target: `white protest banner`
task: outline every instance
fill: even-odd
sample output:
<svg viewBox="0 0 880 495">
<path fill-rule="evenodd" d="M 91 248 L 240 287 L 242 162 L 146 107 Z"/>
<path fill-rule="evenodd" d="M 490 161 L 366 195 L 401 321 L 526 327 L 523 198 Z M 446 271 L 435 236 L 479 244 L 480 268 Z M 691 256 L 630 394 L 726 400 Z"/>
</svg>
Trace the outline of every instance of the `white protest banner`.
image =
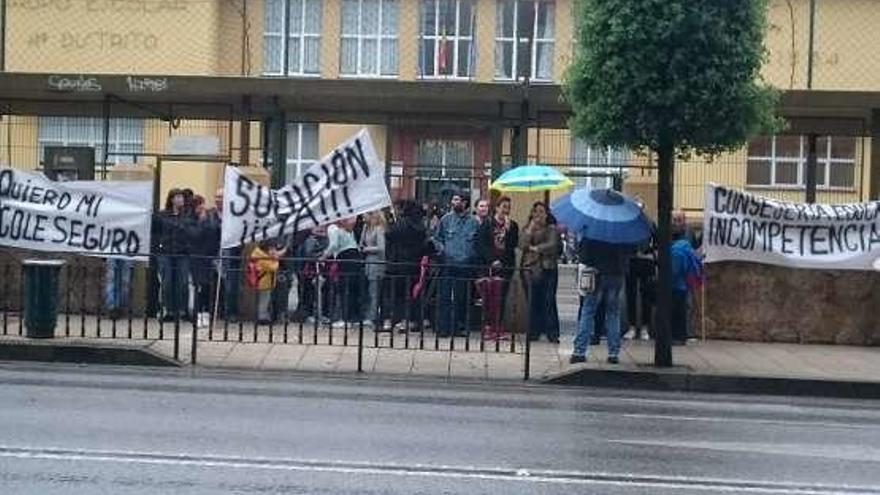
<svg viewBox="0 0 880 495">
<path fill-rule="evenodd" d="M 730 260 L 746 261 L 800 268 L 870 270 L 877 269 L 880 252 L 880 202 L 844 204 L 813 204 L 785 202 L 767 198 L 709 183 L 706 189 L 704 217 L 704 246 L 707 262 Z"/>
<path fill-rule="evenodd" d="M 70 252 L 102 256 L 136 257 L 148 255 L 150 251 L 150 232 L 152 213 L 152 182 L 118 181 L 89 181 L 53 182 L 41 174 L 10 168 L 0 168 L 0 245 L 41 251 Z"/>
<path fill-rule="evenodd" d="M 254 182 L 232 167 L 226 167 L 221 247 L 226 248 L 257 241 L 275 238 L 389 206 L 391 202 L 385 182 L 384 165 L 378 158 L 368 132 L 361 130 L 308 169 L 292 183 L 275 191 Z"/>
</svg>

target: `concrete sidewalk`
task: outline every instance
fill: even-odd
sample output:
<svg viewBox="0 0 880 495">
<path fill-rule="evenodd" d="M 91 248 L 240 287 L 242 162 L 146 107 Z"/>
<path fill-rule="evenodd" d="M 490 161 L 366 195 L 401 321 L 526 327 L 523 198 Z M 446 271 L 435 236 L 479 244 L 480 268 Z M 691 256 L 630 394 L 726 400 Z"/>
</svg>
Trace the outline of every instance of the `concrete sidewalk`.
<svg viewBox="0 0 880 495">
<path fill-rule="evenodd" d="M 530 380 L 561 384 L 729 392 L 751 392 L 880 397 L 880 348 L 810 345 L 749 343 L 726 341 L 689 342 L 687 346 L 673 347 L 675 368 L 659 369 L 653 367 L 653 342 L 625 341 L 619 365 L 607 365 L 605 345 L 591 348 L 587 364 L 569 365 L 572 333 L 564 331 L 562 344 L 556 345 L 541 341 L 531 345 Z M 256 332 L 249 326 L 198 331 L 196 365 L 213 368 L 338 373 L 356 373 L 358 361 L 358 329 L 335 329 L 331 345 L 329 329 L 293 326 L 287 329 L 287 344 L 283 327 L 259 327 Z M 365 329 L 363 337 L 362 369 L 365 373 L 402 376 L 423 376 L 450 379 L 522 381 L 524 375 L 525 349 L 521 340 L 503 343 L 497 348 L 488 342 L 481 351 L 478 333 L 468 338 L 436 339 L 432 333 L 403 335 L 377 334 Z M 89 317 L 59 324 L 53 345 L 98 346 L 103 348 L 142 349 L 152 354 L 171 358 L 175 357 L 174 328 L 166 323 L 161 331 L 156 320 L 117 321 L 115 331 L 111 321 L 98 322 Z M 192 326 L 179 327 L 177 358 L 182 365 L 190 364 L 192 346 Z M 16 335 L 0 336 L 0 345 L 44 344 Z M 17 334 L 17 325 L 8 325 L 10 333 Z"/>
</svg>

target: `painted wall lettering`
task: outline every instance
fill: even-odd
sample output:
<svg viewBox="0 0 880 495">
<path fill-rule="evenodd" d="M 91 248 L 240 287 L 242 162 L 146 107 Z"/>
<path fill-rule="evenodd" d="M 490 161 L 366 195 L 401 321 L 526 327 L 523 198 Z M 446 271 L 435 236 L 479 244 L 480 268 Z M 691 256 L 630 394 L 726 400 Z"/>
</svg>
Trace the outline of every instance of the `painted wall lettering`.
<svg viewBox="0 0 880 495">
<path fill-rule="evenodd" d="M 9 0 L 9 7 L 12 9 L 31 10 L 35 11 L 40 10 L 53 10 L 61 12 L 68 11 L 75 6 L 74 0 Z"/>
<path fill-rule="evenodd" d="M 47 78 L 47 84 L 50 90 L 56 91 L 73 92 L 98 92 L 102 91 L 102 87 L 97 78 L 80 75 L 78 76 L 72 76 L 52 75 Z"/>
<path fill-rule="evenodd" d="M 157 78 L 133 76 L 128 76 L 126 80 L 129 92 L 162 92 L 167 90 L 169 86 L 167 78 Z"/>
<path fill-rule="evenodd" d="M 135 30 L 124 32 L 115 32 L 104 30 L 96 30 L 88 32 L 75 32 L 69 31 L 58 34 L 58 41 L 61 49 L 68 50 L 103 51 L 113 50 L 130 51 L 152 51 L 157 49 L 159 45 L 159 38 L 151 33 Z"/>
<path fill-rule="evenodd" d="M 51 11 L 58 12 L 81 11 L 98 14 L 103 13 L 129 13 L 150 15 L 155 14 L 170 14 L 188 11 L 187 0 L 9 0 L 9 8 L 14 9 L 33 11 Z"/>
<path fill-rule="evenodd" d="M 160 45 L 160 38 L 152 33 L 138 30 L 122 31 L 95 30 L 86 32 L 64 31 L 54 33 L 46 31 L 30 33 L 25 40 L 29 48 L 72 51 L 106 52 L 110 51 L 149 52 L 157 50 Z"/>
</svg>

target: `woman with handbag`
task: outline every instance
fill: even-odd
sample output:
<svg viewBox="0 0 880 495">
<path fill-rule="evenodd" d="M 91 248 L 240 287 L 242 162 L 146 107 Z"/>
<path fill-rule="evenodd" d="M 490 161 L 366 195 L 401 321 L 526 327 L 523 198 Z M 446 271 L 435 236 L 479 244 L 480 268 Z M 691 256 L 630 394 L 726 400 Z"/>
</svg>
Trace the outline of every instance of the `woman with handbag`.
<svg viewBox="0 0 880 495">
<path fill-rule="evenodd" d="M 526 288 L 529 307 L 529 327 L 528 338 L 533 341 L 539 339 L 541 334 L 545 334 L 550 342 L 559 343 L 558 327 L 554 333 L 552 322 L 548 320 L 548 313 L 546 305 L 550 279 L 549 272 L 557 267 L 559 237 L 555 228 L 547 222 L 547 209 L 545 204 L 537 201 L 533 206 L 525 229 L 521 232 L 519 246 L 522 252 L 521 267 Z"/>
</svg>

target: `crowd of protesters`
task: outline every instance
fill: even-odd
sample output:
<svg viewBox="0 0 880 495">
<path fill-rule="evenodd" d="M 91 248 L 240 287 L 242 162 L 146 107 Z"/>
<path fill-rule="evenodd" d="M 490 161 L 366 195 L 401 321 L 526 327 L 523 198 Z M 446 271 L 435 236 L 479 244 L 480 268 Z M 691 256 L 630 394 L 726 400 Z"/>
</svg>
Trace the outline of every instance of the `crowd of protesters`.
<svg viewBox="0 0 880 495">
<path fill-rule="evenodd" d="M 259 324 L 299 321 L 341 326 L 364 324 L 379 331 L 435 331 L 438 336 L 463 336 L 478 328 L 493 338 L 506 338 L 504 314 L 514 311 L 512 293 L 522 293 L 520 313 L 529 339 L 559 343 L 560 327 L 557 307 L 558 267 L 561 259 L 576 259 L 596 273 L 595 288 L 588 294 L 582 292 L 577 333 L 571 362 L 583 362 L 589 345 L 597 345 L 603 336 L 607 339 L 609 362 L 616 362 L 623 333 L 628 327 L 631 338 L 648 338 L 656 288 L 656 252 L 654 240 L 642 246 L 619 246 L 582 239 L 576 245 L 542 202 L 534 203 L 522 229 L 511 217 L 512 199 L 478 200 L 472 207 L 464 193 L 452 193 L 447 207 L 404 200 L 390 208 L 276 239 L 264 240 L 254 246 L 220 249 L 223 191 L 216 191 L 213 208 L 207 208 L 205 199 L 186 188 L 170 190 L 163 208 L 155 217 L 152 237 L 159 305 L 153 311 L 165 321 L 188 320 L 205 327 L 214 316 L 232 323 L 239 321 L 242 287 L 250 288 L 254 296 L 253 315 Z M 688 236 L 683 214 L 672 219 L 676 237 L 671 250 L 673 265 L 673 340 L 681 344 L 687 337 L 689 279 L 700 264 L 692 249 L 698 244 Z M 128 306 L 132 261 L 122 259 L 108 259 L 105 300 L 107 310 L 117 315 Z M 621 324 L 621 300 L 625 296 L 628 313 Z M 479 300 L 483 316 L 471 315 Z M 510 326 L 523 323 L 512 317 Z"/>
</svg>

